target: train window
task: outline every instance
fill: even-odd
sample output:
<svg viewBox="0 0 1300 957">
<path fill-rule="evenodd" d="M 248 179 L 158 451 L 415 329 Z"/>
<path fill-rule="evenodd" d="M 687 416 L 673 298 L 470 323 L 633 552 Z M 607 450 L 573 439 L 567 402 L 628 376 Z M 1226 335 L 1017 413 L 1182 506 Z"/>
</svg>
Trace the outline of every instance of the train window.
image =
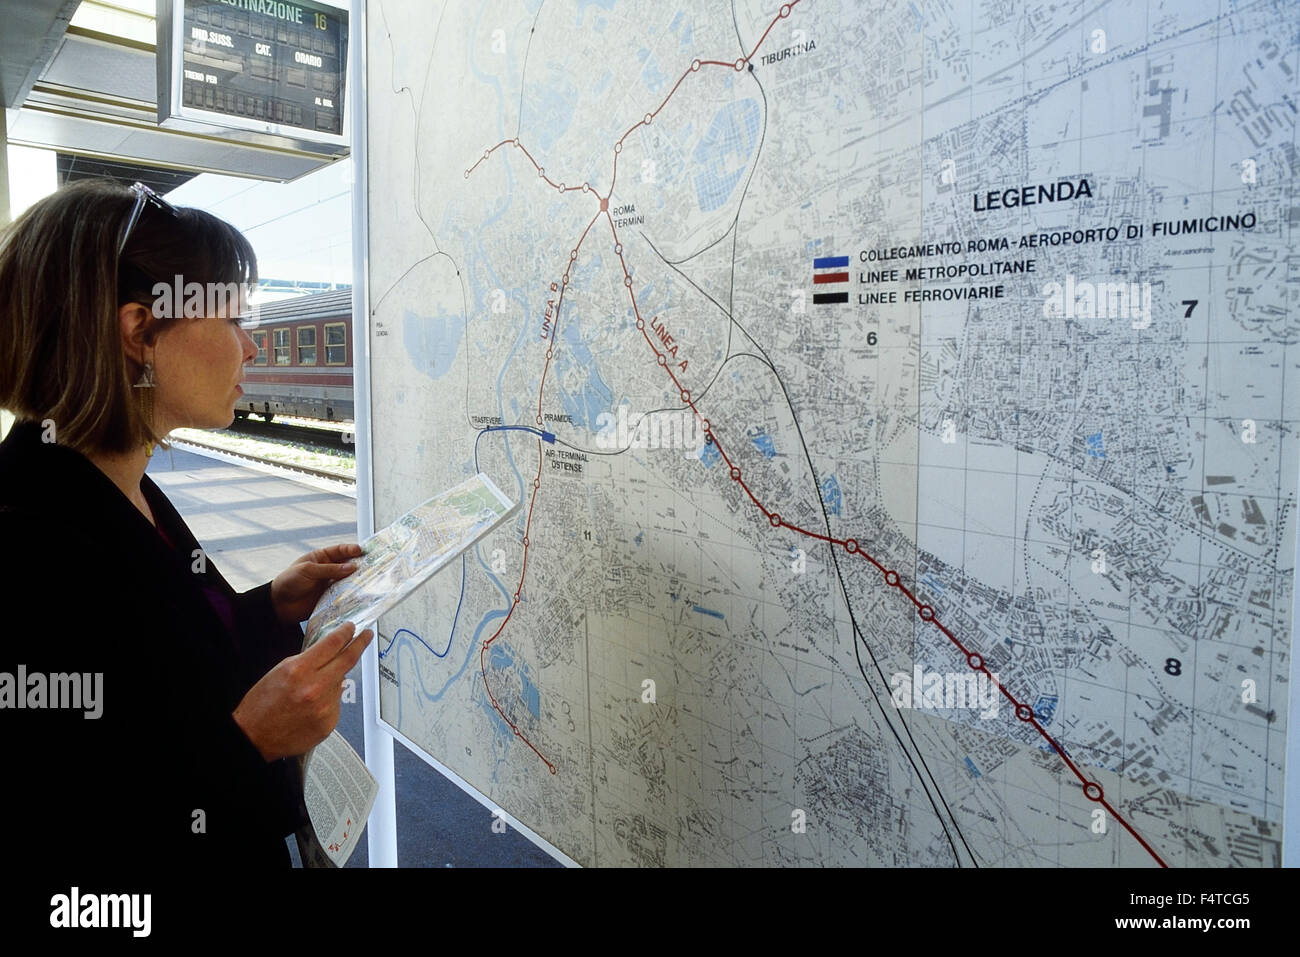
<svg viewBox="0 0 1300 957">
<path fill-rule="evenodd" d="M 287 327 L 272 330 L 275 365 L 289 365 L 291 361 L 289 341 L 289 329 Z"/>
<path fill-rule="evenodd" d="M 346 324 L 342 322 L 325 324 L 324 328 L 325 340 L 325 353 L 326 365 L 346 365 Z"/>
<path fill-rule="evenodd" d="M 297 333 L 298 365 L 317 365 L 316 337 L 316 330 L 314 326 L 303 326 L 298 328 Z"/>
<path fill-rule="evenodd" d="M 268 364 L 267 339 L 266 331 L 255 331 L 250 334 L 257 348 L 257 355 L 254 361 L 255 365 L 264 366 Z"/>
</svg>

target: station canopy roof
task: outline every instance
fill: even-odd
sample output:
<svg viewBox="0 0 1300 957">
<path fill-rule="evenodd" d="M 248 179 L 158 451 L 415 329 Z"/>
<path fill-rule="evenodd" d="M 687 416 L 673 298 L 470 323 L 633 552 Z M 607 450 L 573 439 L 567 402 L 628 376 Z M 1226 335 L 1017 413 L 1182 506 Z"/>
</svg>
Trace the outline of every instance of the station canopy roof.
<svg viewBox="0 0 1300 957">
<path fill-rule="evenodd" d="M 66 156 L 131 167 L 173 170 L 183 174 L 213 172 L 274 181 L 289 181 L 338 159 L 340 155 L 314 151 L 288 139 L 240 131 L 194 133 L 159 127 L 156 110 L 157 80 L 155 37 L 155 0 L 0 0 L 0 96 L 7 110 L 8 141 L 13 144 L 53 149 Z"/>
</svg>

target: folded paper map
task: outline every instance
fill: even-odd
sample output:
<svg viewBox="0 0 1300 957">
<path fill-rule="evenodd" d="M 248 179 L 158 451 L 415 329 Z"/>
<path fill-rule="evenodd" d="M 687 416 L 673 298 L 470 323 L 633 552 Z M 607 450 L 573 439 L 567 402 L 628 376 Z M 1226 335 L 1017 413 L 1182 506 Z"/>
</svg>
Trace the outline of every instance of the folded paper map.
<svg viewBox="0 0 1300 957">
<path fill-rule="evenodd" d="M 480 473 L 464 482 L 423 502 L 363 543 L 359 570 L 331 586 L 323 595 L 308 621 L 305 648 L 349 620 L 360 630 L 406 598 L 415 589 L 517 509 L 484 474 Z"/>
<path fill-rule="evenodd" d="M 513 503 L 481 472 L 462 483 L 425 501 L 362 543 L 363 552 L 356 572 L 333 585 L 323 594 L 307 624 L 304 650 L 347 621 L 354 623 L 358 631 L 374 623 L 429 578 L 516 511 L 519 503 Z M 299 830 L 298 841 L 304 866 L 342 866 L 355 848 L 378 791 L 378 783 L 337 730 L 302 761 L 306 804 L 312 827 Z"/>
</svg>

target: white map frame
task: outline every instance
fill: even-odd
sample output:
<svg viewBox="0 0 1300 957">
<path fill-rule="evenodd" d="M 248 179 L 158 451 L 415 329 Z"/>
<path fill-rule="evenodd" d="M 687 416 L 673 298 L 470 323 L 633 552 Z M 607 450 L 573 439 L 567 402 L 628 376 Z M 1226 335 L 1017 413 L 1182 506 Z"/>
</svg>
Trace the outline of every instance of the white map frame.
<svg viewBox="0 0 1300 957">
<path fill-rule="evenodd" d="M 365 228 L 359 228 L 355 254 L 357 298 L 365 305 L 358 310 L 355 320 L 358 376 L 357 427 L 360 441 L 363 435 L 366 455 L 364 461 L 358 446 L 358 503 L 362 503 L 363 473 L 366 520 L 373 528 L 373 451 L 370 447 L 369 421 L 370 401 L 368 382 L 370 372 L 367 283 L 369 258 L 369 237 Z M 376 674 L 366 687 L 368 727 L 371 722 L 387 733 L 387 739 L 399 741 L 487 808 L 501 812 L 501 817 L 558 861 L 576 867 L 576 862 L 499 807 L 472 785 L 430 755 L 379 716 L 379 697 L 377 692 L 377 648 L 373 647 L 366 654 L 368 680 L 373 670 Z M 1283 786 L 1284 826 L 1282 852 L 1283 866 L 1300 866 L 1300 816 L 1300 774 L 1287 772 Z M 363 60 L 362 68 L 354 71 L 354 87 L 359 94 L 352 115 L 363 135 L 365 131 L 366 98 L 368 86 L 363 62 L 368 41 L 365 11 L 366 0 L 354 0 L 355 49 Z M 1300 695 L 1290 694 L 1288 736 L 1286 755 L 1287 771 L 1293 771 L 1300 754 Z M 361 197 L 359 204 L 364 213 L 369 186 L 364 163 L 360 163 L 357 171 L 355 193 Z M 1300 590 L 1293 597 L 1292 636 L 1294 640 L 1300 618 Z M 1291 688 L 1300 684 L 1300 666 L 1293 656 L 1291 664 Z M 358 147 L 353 157 L 364 156 L 364 136 L 353 138 Z M 364 362 L 368 389 L 362 396 L 360 375 Z M 364 537 L 368 527 L 362 525 L 362 511 L 359 506 L 359 531 Z M 1298 536 L 1296 550 L 1297 568 L 1300 568 L 1300 540 Z M 391 756 L 390 752 L 388 785 L 391 790 Z M 376 835 L 372 829 L 372 852 Z M 365 223 L 364 218 L 358 217 L 357 224 Z"/>
</svg>

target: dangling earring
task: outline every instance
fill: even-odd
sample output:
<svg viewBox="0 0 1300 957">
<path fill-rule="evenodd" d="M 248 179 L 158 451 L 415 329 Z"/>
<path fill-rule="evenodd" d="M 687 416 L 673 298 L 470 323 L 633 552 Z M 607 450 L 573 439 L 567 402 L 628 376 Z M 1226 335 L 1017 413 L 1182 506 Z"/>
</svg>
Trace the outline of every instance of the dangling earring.
<svg viewBox="0 0 1300 957">
<path fill-rule="evenodd" d="M 133 389 L 140 389 L 141 411 L 145 420 L 152 426 L 153 410 L 153 390 L 156 386 L 153 365 L 147 359 L 143 364 L 141 376 L 133 386 Z M 153 445 L 151 441 L 147 446 L 146 451 L 147 458 L 153 455 Z"/>
<path fill-rule="evenodd" d="M 143 365 L 142 373 L 140 377 L 132 388 L 153 388 L 157 385 L 154 376 L 154 370 L 151 362 L 146 360 Z"/>
</svg>

